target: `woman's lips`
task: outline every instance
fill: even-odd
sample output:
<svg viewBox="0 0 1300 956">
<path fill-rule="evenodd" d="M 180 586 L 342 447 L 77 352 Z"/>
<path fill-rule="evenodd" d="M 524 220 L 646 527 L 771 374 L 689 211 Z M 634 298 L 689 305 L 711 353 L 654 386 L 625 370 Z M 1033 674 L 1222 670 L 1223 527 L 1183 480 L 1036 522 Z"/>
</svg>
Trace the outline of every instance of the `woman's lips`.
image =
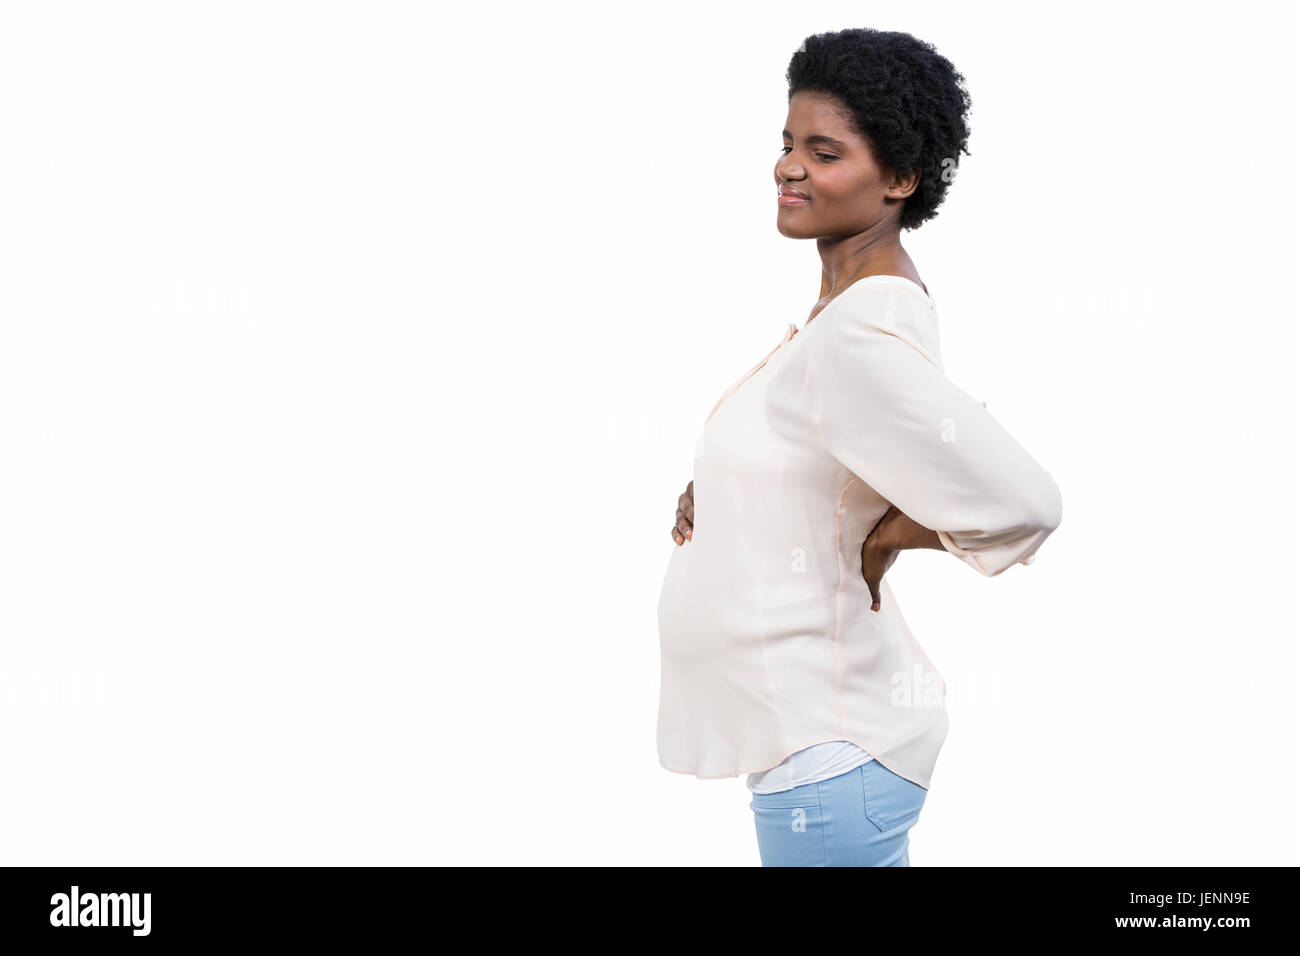
<svg viewBox="0 0 1300 956">
<path fill-rule="evenodd" d="M 778 196 L 778 205 L 783 206 L 803 206 L 809 203 L 808 199 L 797 196 L 783 194 Z"/>
</svg>

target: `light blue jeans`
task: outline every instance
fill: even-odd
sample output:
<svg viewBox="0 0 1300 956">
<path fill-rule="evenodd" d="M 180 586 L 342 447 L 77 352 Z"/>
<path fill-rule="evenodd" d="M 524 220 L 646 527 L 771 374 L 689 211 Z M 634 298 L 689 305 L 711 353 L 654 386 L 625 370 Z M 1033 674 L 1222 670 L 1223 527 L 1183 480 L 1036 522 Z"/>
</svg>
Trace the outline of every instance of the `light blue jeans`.
<svg viewBox="0 0 1300 956">
<path fill-rule="evenodd" d="M 890 771 L 874 759 L 844 774 L 770 794 L 753 794 L 749 805 L 753 812 L 762 866 L 908 866 L 908 830 L 917 822 L 928 790 Z"/>
</svg>

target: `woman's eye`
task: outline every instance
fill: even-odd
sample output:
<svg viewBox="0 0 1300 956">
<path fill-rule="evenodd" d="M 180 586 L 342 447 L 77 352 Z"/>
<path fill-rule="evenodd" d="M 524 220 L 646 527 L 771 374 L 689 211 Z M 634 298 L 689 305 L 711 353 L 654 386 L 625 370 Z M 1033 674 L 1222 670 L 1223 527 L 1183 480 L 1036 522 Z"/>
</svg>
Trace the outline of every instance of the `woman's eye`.
<svg viewBox="0 0 1300 956">
<path fill-rule="evenodd" d="M 832 154 L 828 154 L 820 152 L 817 152 L 813 154 L 821 160 L 827 162 L 836 160 L 840 158 Z M 783 155 L 787 154 L 791 151 L 793 147 L 785 146 L 781 151 Z"/>
</svg>

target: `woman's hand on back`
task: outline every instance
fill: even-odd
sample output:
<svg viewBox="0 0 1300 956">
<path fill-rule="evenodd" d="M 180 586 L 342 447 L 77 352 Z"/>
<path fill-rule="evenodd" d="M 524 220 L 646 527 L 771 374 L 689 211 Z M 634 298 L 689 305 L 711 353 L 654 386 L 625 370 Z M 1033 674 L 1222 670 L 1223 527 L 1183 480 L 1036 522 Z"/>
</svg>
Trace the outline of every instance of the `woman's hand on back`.
<svg viewBox="0 0 1300 956">
<path fill-rule="evenodd" d="M 880 583 L 901 550 L 920 549 L 947 550 L 935 531 L 924 527 L 891 504 L 872 530 L 863 545 L 861 552 L 863 576 L 868 585 L 873 602 L 872 611 L 880 611 Z"/>
<path fill-rule="evenodd" d="M 891 504 L 885 513 L 872 529 L 864 543 L 861 550 L 862 575 L 868 585 L 872 600 L 872 611 L 879 611 L 881 599 L 880 594 L 880 584 L 885 574 L 892 565 L 899 552 L 889 538 L 890 526 L 896 515 L 902 514 Z"/>
<path fill-rule="evenodd" d="M 693 501 L 693 479 L 688 484 L 685 491 L 679 498 L 676 515 L 676 522 L 672 529 L 673 538 L 676 544 L 681 545 L 687 540 L 692 538 L 694 510 Z"/>
</svg>

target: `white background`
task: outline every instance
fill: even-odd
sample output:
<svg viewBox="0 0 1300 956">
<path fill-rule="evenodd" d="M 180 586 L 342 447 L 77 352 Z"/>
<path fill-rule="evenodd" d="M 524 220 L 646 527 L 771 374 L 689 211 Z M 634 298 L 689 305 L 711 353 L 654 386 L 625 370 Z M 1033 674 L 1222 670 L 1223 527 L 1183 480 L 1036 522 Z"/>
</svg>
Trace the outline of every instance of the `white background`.
<svg viewBox="0 0 1300 956">
<path fill-rule="evenodd" d="M 1294 51 L 1271 5 L 1095 4 L 1073 13 L 1034 4 L 567 4 L 225 3 L 8 4 L 0 17 L 0 860 L 8 864 L 758 864 L 745 778 L 703 781 L 661 769 L 654 746 L 659 667 L 655 608 L 695 437 L 718 394 L 806 318 L 820 290 L 816 246 L 778 235 L 772 173 L 786 116 L 785 67 L 806 34 L 858 25 L 906 31 L 933 43 L 968 79 L 973 137 L 940 216 L 903 240 L 939 307 L 946 369 L 1052 473 L 1063 491 L 1064 521 L 1033 563 L 989 580 L 943 552 L 907 552 L 888 573 L 911 626 L 946 679 L 951 726 L 911 848 L 911 864 L 1279 864 L 1296 862 L 1296 388 Z"/>
</svg>

